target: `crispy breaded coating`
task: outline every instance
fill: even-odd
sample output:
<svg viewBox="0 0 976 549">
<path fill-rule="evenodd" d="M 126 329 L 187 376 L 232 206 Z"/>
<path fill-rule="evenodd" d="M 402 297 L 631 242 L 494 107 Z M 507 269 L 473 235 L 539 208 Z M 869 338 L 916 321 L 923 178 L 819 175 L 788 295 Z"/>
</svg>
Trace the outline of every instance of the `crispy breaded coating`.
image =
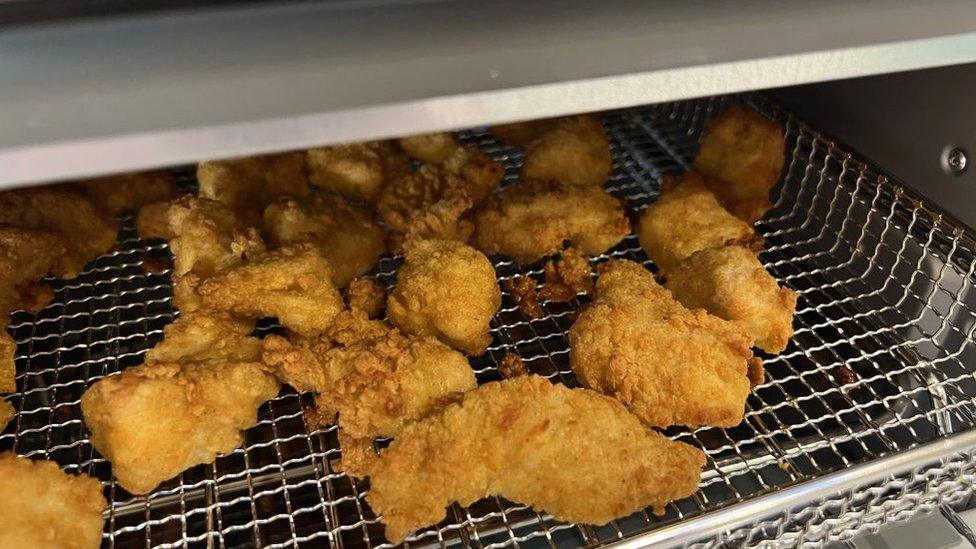
<svg viewBox="0 0 976 549">
<path fill-rule="evenodd" d="M 558 119 L 538 137 L 528 144 L 525 151 L 525 158 L 520 170 L 521 179 L 557 180 L 568 184 L 600 186 L 609 178 L 612 167 L 612 160 L 608 138 L 599 119 L 591 115 L 580 115 Z"/>
<path fill-rule="evenodd" d="M 54 294 L 48 286 L 46 291 L 42 291 L 37 281 L 53 270 L 67 250 L 66 239 L 58 232 L 44 230 L 19 228 L 8 225 L 0 225 L 0 316 L 6 317 L 11 311 L 19 309 L 42 309 Z"/>
<path fill-rule="evenodd" d="M 357 199 L 374 202 L 386 186 L 395 179 L 410 171 L 410 163 L 406 156 L 386 141 L 368 142 L 311 149 L 306 152 L 306 160 L 310 173 L 311 183 L 326 190 Z"/>
<path fill-rule="evenodd" d="M 783 131 L 776 123 L 749 109 L 736 105 L 729 108 L 710 122 L 693 163 L 696 170 L 704 175 L 706 183 L 728 210 L 741 219 L 753 223 L 762 217 L 770 206 L 769 193 L 779 179 L 784 162 L 785 142 Z"/>
<path fill-rule="evenodd" d="M 318 395 L 316 401 L 321 417 L 327 421 L 339 415 L 338 425 L 351 438 L 374 438 L 380 436 L 395 436 L 402 426 L 425 416 L 457 395 L 475 387 L 475 377 L 464 356 L 431 337 L 407 336 L 377 320 L 369 320 L 361 310 L 344 311 L 326 332 L 314 338 L 297 338 L 293 341 L 274 335 L 264 338 L 264 362 L 282 381 L 301 391 L 315 391 Z"/>
<path fill-rule="evenodd" d="M 633 413 L 648 425 L 662 427 L 671 425 L 732 427 L 741 423 L 750 386 L 747 370 L 752 357 L 751 346 L 752 338 L 738 325 L 711 315 L 700 309 L 687 310 L 639 264 L 624 260 L 611 260 L 598 279 L 593 302 L 579 316 L 570 331 L 570 363 L 579 380 L 586 386 L 618 399 Z"/>
<path fill-rule="evenodd" d="M 473 248 L 458 242 L 443 240 L 408 240 L 404 246 L 405 260 L 397 275 L 397 284 L 387 300 L 387 314 L 392 324 L 409 334 L 433 336 L 470 356 L 483 355 L 491 341 L 490 322 L 502 302 L 493 266 L 485 256 Z"/>
<path fill-rule="evenodd" d="M 558 258 L 547 261 L 545 267 L 545 284 L 540 293 L 540 297 L 546 300 L 552 301 L 569 302 L 580 294 L 588 294 L 592 292 L 594 287 L 592 268 L 586 256 L 574 248 L 570 247 L 562 251 Z"/>
<path fill-rule="evenodd" d="M 368 318 L 377 318 L 386 306 L 387 297 L 385 288 L 373 279 L 365 278 L 360 277 L 352 280 L 349 284 L 346 290 L 348 307 L 351 309 L 357 309 L 364 312 Z"/>
<path fill-rule="evenodd" d="M 508 351 L 499 362 L 498 369 L 501 376 L 506 379 L 510 379 L 521 376 L 528 375 L 528 370 L 527 370 L 523 360 L 519 355 Z"/>
<path fill-rule="evenodd" d="M 670 501 L 691 495 L 697 490 L 705 457 L 700 449 L 672 440 L 644 426 L 618 402 L 592 391 L 555 385 L 538 376 L 524 376 L 483 385 L 464 395 L 463 400 L 407 427 L 369 468 L 370 487 L 366 502 L 385 525 L 386 538 L 399 544 L 412 530 L 443 520 L 446 507 L 455 502 L 465 507 L 484 497 L 499 496 L 549 513 L 558 520 L 600 525 L 648 506 L 661 508 Z"/>
<path fill-rule="evenodd" d="M 86 197 L 74 192 L 49 188 L 39 187 L 0 192 L 0 222 L 26 229 L 42 229 L 60 233 L 68 250 L 55 261 L 51 274 L 64 278 L 74 278 L 85 265 L 100 255 L 110 250 L 115 244 L 119 226 L 111 216 L 95 206 Z"/>
<path fill-rule="evenodd" d="M 536 281 L 531 277 L 527 275 L 518 275 L 504 280 L 505 290 L 513 297 L 519 310 L 525 315 L 530 318 L 540 318 L 545 316 L 545 312 L 542 308 L 539 302 L 540 298 Z"/>
<path fill-rule="evenodd" d="M 250 336 L 254 329 L 254 321 L 235 318 L 226 313 L 211 311 L 184 312 L 173 322 L 164 327 L 163 339 L 145 354 L 145 362 L 176 362 L 218 360 L 226 360 L 238 362 L 260 362 L 262 354 L 262 344 L 260 339 Z"/>
<path fill-rule="evenodd" d="M 689 171 L 678 182 L 666 181 L 666 189 L 657 200 L 644 211 L 638 223 L 637 232 L 640 244 L 652 261 L 666 274 L 675 268 L 681 261 L 697 251 L 724 245 L 728 242 L 756 240 L 755 233 L 751 226 L 732 215 L 724 209 L 713 194 L 705 186 L 699 174 Z"/>
<path fill-rule="evenodd" d="M 130 211 L 136 211 L 144 205 L 170 200 L 175 192 L 175 182 L 173 176 L 165 171 L 149 171 L 104 177 L 68 183 L 64 185 L 66 189 L 75 191 L 88 197 L 95 206 L 114 217 Z"/>
<path fill-rule="evenodd" d="M 197 288 L 203 308 L 225 312 L 246 318 L 277 317 L 282 326 L 299 334 L 311 336 L 324 330 L 344 307 L 341 295 L 332 280 L 332 273 L 329 264 L 313 244 L 296 244 L 258 256 L 244 264 L 221 272 L 200 282 Z"/>
<path fill-rule="evenodd" d="M 461 177 L 466 183 L 464 188 L 474 205 L 477 206 L 485 202 L 502 183 L 505 173 L 504 167 L 481 150 L 470 146 L 463 146 L 455 149 L 452 153 L 443 163 L 444 168 L 450 173 Z"/>
<path fill-rule="evenodd" d="M 460 145 L 452 133 L 448 132 L 438 132 L 440 133 L 422 134 L 404 137 L 397 140 L 399 147 L 410 157 L 423 162 L 434 163 L 444 162 Z"/>
<path fill-rule="evenodd" d="M 475 204 L 467 189 L 468 183 L 461 177 L 450 172 L 441 165 L 424 165 L 416 172 L 400 177 L 384 190 L 377 204 L 377 212 L 386 224 L 394 231 L 408 238 L 436 238 L 466 242 L 474 229 L 467 213 Z"/>
<path fill-rule="evenodd" d="M 15 379 L 16 371 L 15 361 L 16 347 L 16 343 L 7 331 L 7 327 L 9 320 L 6 316 L 0 319 L 0 393 L 7 393 L 16 391 L 16 383 Z"/>
<path fill-rule="evenodd" d="M 103 525 L 102 511 L 107 506 L 100 481 L 84 474 L 72 475 L 64 473 L 54 461 L 33 461 L 18 456 L 12 452 L 0 453 L 0 500 L 6 504 L 0 516 L 0 548 L 97 549 L 101 544 Z"/>
<path fill-rule="evenodd" d="M 385 232 L 373 219 L 372 212 L 337 195 L 317 192 L 301 200 L 284 198 L 269 205 L 264 213 L 264 233 L 271 244 L 279 247 L 298 243 L 310 243 L 316 246 L 332 267 L 333 281 L 339 288 L 344 287 L 354 278 L 370 271 L 385 251 Z"/>
<path fill-rule="evenodd" d="M 264 209 L 267 205 L 282 197 L 305 197 L 309 192 L 309 182 L 305 172 L 305 154 L 297 152 L 249 157 L 231 160 L 202 162 L 198 164 L 196 173 L 199 186 L 199 195 L 225 204 L 249 227 L 261 227 Z"/>
<path fill-rule="evenodd" d="M 167 203 L 153 204 L 143 208 L 137 218 L 137 230 L 142 238 L 163 238 L 169 240 L 169 246 L 174 258 L 174 275 L 178 276 L 193 272 L 199 276 L 206 277 L 232 266 L 239 265 L 248 259 L 265 252 L 265 246 L 256 229 L 246 227 L 228 206 L 218 201 L 192 196 L 184 196 Z"/>
<path fill-rule="evenodd" d="M 0 400 L 0 431 L 3 431 L 12 418 L 16 415 L 16 411 L 13 405 L 9 402 L 5 400 Z"/>
<path fill-rule="evenodd" d="M 753 251 L 739 246 L 733 245 L 699 251 L 682 261 L 669 275 L 665 287 L 687 308 L 701 308 L 718 317 L 739 323 L 752 338 L 754 345 L 770 353 L 779 353 L 785 349 L 793 332 L 792 321 L 796 306 L 797 294 L 793 290 L 779 286 L 775 278 L 764 269 Z"/>
<path fill-rule="evenodd" d="M 130 368 L 118 375 L 104 378 L 90 387 L 81 397 L 81 409 L 95 449 L 111 462 L 114 475 L 121 486 L 132 494 L 145 494 L 157 487 L 160 483 L 195 465 L 212 462 L 218 454 L 229 452 L 241 444 L 243 430 L 256 423 L 258 406 L 277 395 L 279 386 L 275 378 L 264 371 L 262 364 L 254 362 L 237 362 L 221 359 L 196 362 L 156 362 Z"/>
<path fill-rule="evenodd" d="M 589 255 L 599 255 L 618 243 L 631 231 L 621 202 L 598 187 L 587 187 L 552 181 L 528 180 L 505 188 L 475 215 L 475 246 L 486 254 L 501 253 L 512 257 L 520 263 L 531 263 L 562 249 L 564 241 L 569 240 L 574 247 Z"/>
<path fill-rule="evenodd" d="M 550 118 L 490 126 L 489 130 L 498 140 L 506 144 L 518 146 L 526 146 L 545 132 L 558 119 Z"/>
</svg>

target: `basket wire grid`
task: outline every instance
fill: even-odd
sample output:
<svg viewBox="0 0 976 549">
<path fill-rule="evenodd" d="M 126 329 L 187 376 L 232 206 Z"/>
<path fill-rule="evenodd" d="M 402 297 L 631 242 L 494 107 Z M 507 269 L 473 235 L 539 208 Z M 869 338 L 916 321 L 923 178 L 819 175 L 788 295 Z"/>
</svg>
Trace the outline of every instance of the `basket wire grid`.
<svg viewBox="0 0 976 549">
<path fill-rule="evenodd" d="M 637 212 L 655 199 L 662 175 L 687 169 L 707 120 L 731 101 L 745 101 L 783 123 L 788 143 L 785 176 L 773 208 L 756 227 L 766 240 L 763 262 L 780 281 L 799 292 L 794 338 L 783 354 L 766 358 L 767 379 L 749 397 L 744 421 L 736 428 L 667 429 L 666 434 L 704 449 L 708 455 L 699 492 L 669 505 L 660 517 L 646 510 L 599 527 L 561 523 L 529 507 L 490 497 L 467 508 L 451 505 L 444 523 L 416 532 L 405 546 L 596 546 L 630 539 L 640 541 L 670 525 L 691 524 L 720 510 L 761 500 L 788 486 L 802 486 L 837 471 L 878 460 L 971 429 L 976 419 L 973 331 L 976 327 L 974 239 L 969 231 L 759 96 L 704 99 L 609 112 L 604 119 L 616 161 L 607 188 Z M 288 389 L 261 407 L 257 424 L 246 431 L 242 447 L 166 482 L 146 497 L 133 497 L 113 482 L 109 463 L 93 450 L 78 407 L 81 394 L 93 381 L 139 363 L 145 350 L 161 339 L 163 326 L 173 319 L 169 271 L 152 267 L 170 258 L 164 242 L 138 240 L 130 217 L 124 219 L 117 249 L 97 259 L 78 279 L 54 282 L 55 300 L 37 316 L 16 312 L 10 326 L 17 343 L 17 392 L 9 398 L 19 412 L 0 438 L 0 447 L 34 459 L 54 459 L 68 472 L 84 472 L 103 480 L 107 501 L 104 547 L 296 547 L 388 547 L 379 522 L 364 501 L 369 484 L 334 471 L 340 454 L 335 427 L 310 428 L 302 412 L 312 399 Z M 822 498 L 745 525 L 730 524 L 720 535 L 696 541 L 701 545 L 748 543 L 786 545 L 846 538 L 856 532 L 948 502 L 955 503 L 973 487 L 974 453 L 962 452 L 856 489 Z M 530 371 L 569 385 L 578 385 L 569 367 L 567 333 L 580 303 L 545 303 L 546 317 L 533 320 L 523 315 L 503 286 L 503 305 L 492 323 L 493 342 L 487 354 L 471 361 L 480 382 L 499 379 L 498 363 L 507 351 L 519 354 Z M 500 145 L 483 129 L 461 134 L 505 164 L 510 183 L 521 160 L 521 150 Z M 500 281 L 523 274 L 541 278 L 541 264 L 522 267 L 498 256 L 493 259 Z M 595 262 L 614 257 L 634 259 L 654 269 L 632 235 Z M 399 259 L 386 256 L 373 274 L 392 288 Z M 668 541 L 696 542 L 694 534 Z M 257 331 L 274 330 L 267 321 Z M 180 172 L 189 186 L 193 176 Z"/>
</svg>

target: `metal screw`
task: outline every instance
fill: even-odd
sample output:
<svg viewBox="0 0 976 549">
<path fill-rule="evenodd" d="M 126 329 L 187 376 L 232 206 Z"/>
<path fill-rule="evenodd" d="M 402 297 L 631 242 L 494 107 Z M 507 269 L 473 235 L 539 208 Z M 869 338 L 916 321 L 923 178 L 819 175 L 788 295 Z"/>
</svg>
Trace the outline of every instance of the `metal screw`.
<svg viewBox="0 0 976 549">
<path fill-rule="evenodd" d="M 949 173 L 956 175 L 960 175 L 966 171 L 968 160 L 965 151 L 960 148 L 956 147 L 947 151 L 944 156 L 944 160 L 945 166 Z"/>
</svg>

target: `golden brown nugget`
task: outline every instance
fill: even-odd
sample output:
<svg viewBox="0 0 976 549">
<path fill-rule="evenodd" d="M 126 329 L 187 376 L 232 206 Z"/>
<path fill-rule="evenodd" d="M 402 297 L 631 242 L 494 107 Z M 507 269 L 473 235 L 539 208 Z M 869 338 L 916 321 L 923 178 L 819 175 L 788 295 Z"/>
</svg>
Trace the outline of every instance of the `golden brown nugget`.
<svg viewBox="0 0 976 549">
<path fill-rule="evenodd" d="M 558 119 L 537 138 L 528 144 L 525 151 L 525 158 L 520 171 L 521 179 L 558 180 L 568 184 L 598 186 L 603 184 L 609 177 L 612 167 L 612 161 L 609 141 L 601 123 L 597 117 L 588 114 Z"/>
<path fill-rule="evenodd" d="M 705 457 L 700 449 L 670 439 L 644 426 L 619 403 L 595 392 L 555 385 L 538 376 L 524 375 L 513 379 L 485 384 L 432 416 L 407 426 L 375 462 L 367 466 L 371 487 L 366 500 L 385 525 L 386 538 L 398 544 L 413 530 L 442 520 L 453 501 L 465 507 L 487 496 L 499 496 L 550 513 L 557 520 L 601 525 L 649 506 L 661 508 L 670 501 L 691 495 L 697 490 Z"/>
<path fill-rule="evenodd" d="M 550 118 L 491 126 L 489 130 L 498 140 L 506 144 L 518 146 L 526 146 L 545 132 L 558 119 Z"/>
<path fill-rule="evenodd" d="M 751 348 L 752 338 L 738 325 L 711 315 L 701 309 L 689 310 L 676 301 L 667 290 L 656 283 L 650 273 L 637 263 L 613 259 L 598 278 L 593 303 L 581 313 L 570 331 L 570 364 L 581 382 L 586 386 L 620 400 L 635 415 L 650 426 L 663 427 L 672 425 L 733 427 L 741 423 L 750 387 L 748 368 L 753 359 Z"/>
<path fill-rule="evenodd" d="M 0 501 L 6 502 L 4 512 L 0 513 L 0 548 L 70 549 L 97 549 L 101 544 L 103 525 L 102 511 L 107 505 L 102 493 L 101 483 L 85 474 L 73 475 L 64 473 L 54 461 L 32 461 L 10 452 L 0 453 Z"/>
<path fill-rule="evenodd" d="M 686 308 L 701 308 L 718 317 L 739 323 L 752 338 L 754 345 L 770 353 L 779 353 L 785 349 L 793 333 L 792 321 L 796 306 L 797 294 L 793 290 L 779 286 L 775 278 L 767 272 L 751 250 L 735 245 L 698 251 L 680 263 L 669 275 L 665 286 Z"/>
<path fill-rule="evenodd" d="M 423 162 L 434 163 L 444 162 L 460 145 L 452 133 L 448 132 L 438 132 L 440 133 L 423 134 L 404 137 L 397 140 L 399 147 L 410 157 Z"/>
<path fill-rule="evenodd" d="M 199 185 L 199 196 L 223 203 L 241 219 L 246 226 L 260 227 L 265 206 L 282 197 L 302 198 L 309 193 L 309 180 L 305 173 L 305 154 L 296 152 L 288 153 L 249 157 L 231 160 L 202 162 L 197 167 L 197 178 Z"/>
<path fill-rule="evenodd" d="M 49 230 L 61 234 L 67 249 L 52 266 L 52 274 L 64 278 L 74 278 L 87 263 L 110 250 L 115 244 L 119 226 L 111 216 L 95 206 L 83 195 L 69 191 L 40 187 L 0 192 L 0 222 L 21 228 Z"/>
<path fill-rule="evenodd" d="M 211 311 L 184 312 L 173 322 L 164 327 L 162 340 L 145 354 L 145 362 L 183 362 L 190 361 L 223 360 L 239 362 L 260 362 L 263 348 L 261 340 L 250 336 L 254 329 L 254 321 L 235 318 L 226 313 Z"/>
<path fill-rule="evenodd" d="M 323 331 L 344 307 L 341 295 L 332 280 L 332 272 L 329 264 L 314 245 L 298 244 L 279 249 L 260 256 L 242 265 L 228 269 L 199 283 L 197 290 L 203 308 L 226 312 L 245 318 L 276 317 L 283 327 L 309 337 Z"/>
<path fill-rule="evenodd" d="M 404 246 L 405 262 L 398 271 L 397 284 L 387 300 L 387 314 L 392 324 L 409 334 L 433 336 L 470 356 L 483 355 L 491 341 L 490 321 L 501 305 L 501 295 L 493 266 L 483 254 L 462 243 L 444 240 L 408 240 Z"/>
<path fill-rule="evenodd" d="M 310 173 L 310 182 L 323 189 L 349 197 L 370 202 L 374 202 L 385 187 L 396 178 L 411 171 L 408 158 L 388 141 L 368 142 L 311 149 L 306 152 L 306 160 Z"/>
<path fill-rule="evenodd" d="M 384 190 L 377 203 L 377 213 L 392 230 L 406 238 L 436 238 L 466 242 L 475 228 L 467 213 L 474 205 L 474 201 L 468 189 L 468 182 L 460 176 L 452 173 L 443 166 L 430 164 L 422 166 L 418 171 L 398 178 Z"/>
<path fill-rule="evenodd" d="M 561 250 L 565 240 L 588 255 L 599 255 L 615 245 L 631 231 L 621 202 L 598 187 L 587 187 L 552 181 L 530 180 L 511 185 L 487 203 L 475 216 L 474 246 L 486 254 L 501 253 L 512 257 L 520 263 L 530 263 Z"/>
<path fill-rule="evenodd" d="M 19 228 L 8 225 L 0 225 L 0 316 L 5 316 L 16 309 L 32 309 L 36 312 L 44 307 L 53 295 L 49 287 L 39 286 L 37 281 L 50 273 L 67 251 L 66 239 L 59 233 L 52 231 Z"/>
<path fill-rule="evenodd" d="M 132 494 L 144 494 L 190 467 L 213 461 L 218 454 L 229 452 L 241 444 L 243 430 L 256 423 L 258 406 L 277 395 L 280 386 L 273 376 L 266 373 L 261 363 L 209 360 L 198 362 L 168 362 L 150 363 L 127 369 L 119 375 L 104 378 L 90 387 L 82 396 L 81 409 L 95 449 L 111 462 L 114 475 L 121 486 Z"/>
<path fill-rule="evenodd" d="M 175 192 L 175 181 L 170 173 L 163 171 L 150 171 L 146 172 L 133 173 L 104 177 L 64 184 L 66 189 L 81 193 L 91 200 L 93 204 L 112 216 L 117 216 L 130 211 L 136 211 L 144 205 L 170 200 Z"/>
<path fill-rule="evenodd" d="M 714 195 L 704 184 L 700 175 L 694 172 L 688 172 L 678 181 L 665 181 L 666 189 L 655 202 L 645 209 L 638 222 L 637 233 L 640 243 L 650 259 L 666 274 L 672 270 L 683 260 L 698 251 L 723 245 L 728 242 L 751 241 L 757 238 L 751 226 L 732 215 L 722 207 Z"/>
<path fill-rule="evenodd" d="M 737 105 L 731 107 L 710 122 L 693 163 L 696 170 L 703 174 L 708 185 L 726 208 L 739 218 L 751 223 L 761 218 L 770 207 L 769 193 L 779 179 L 784 161 L 785 141 L 783 132 L 776 123 L 753 111 Z"/>
<path fill-rule="evenodd" d="M 264 362 L 282 381 L 301 391 L 312 391 L 318 393 L 316 401 L 322 421 L 331 421 L 338 412 L 338 424 L 346 435 L 355 439 L 397 435 L 402 426 L 425 416 L 460 393 L 473 389 L 476 384 L 474 374 L 464 356 L 431 337 L 407 336 L 377 320 L 369 320 L 361 310 L 344 311 L 326 332 L 315 338 L 295 338 L 294 342 L 273 334 L 264 339 Z"/>
<path fill-rule="evenodd" d="M 385 288 L 376 281 L 368 278 L 356 278 L 350 282 L 346 290 L 348 307 L 351 309 L 357 309 L 363 311 L 368 318 L 377 318 L 386 306 L 387 297 Z"/>
<path fill-rule="evenodd" d="M 499 187 L 504 179 L 505 171 L 502 165 L 477 148 L 469 146 L 463 146 L 455 149 L 445 160 L 442 165 L 449 173 L 461 177 L 466 183 L 464 187 L 474 206 L 484 203 Z"/>
<path fill-rule="evenodd" d="M 264 232 L 270 243 L 278 247 L 298 243 L 309 243 L 315 245 L 332 267 L 334 285 L 343 288 L 354 278 L 370 271 L 385 252 L 385 231 L 374 221 L 372 212 L 337 195 L 317 192 L 301 200 L 287 198 L 278 200 L 267 207 L 264 213 Z"/>
<path fill-rule="evenodd" d="M 16 415 L 16 411 L 13 405 L 9 402 L 4 400 L 0 400 L 0 431 L 3 431 L 12 418 Z"/>
</svg>

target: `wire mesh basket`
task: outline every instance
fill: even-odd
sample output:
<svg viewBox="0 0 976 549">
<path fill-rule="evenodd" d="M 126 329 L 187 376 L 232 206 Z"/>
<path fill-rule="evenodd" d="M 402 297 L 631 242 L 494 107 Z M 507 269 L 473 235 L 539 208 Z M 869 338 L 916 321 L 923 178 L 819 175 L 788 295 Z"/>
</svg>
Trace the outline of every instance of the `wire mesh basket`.
<svg viewBox="0 0 976 549">
<path fill-rule="evenodd" d="M 973 331 L 976 327 L 974 234 L 909 191 L 757 95 L 706 99 L 609 112 L 604 117 L 616 161 L 608 189 L 637 212 L 655 199 L 662 175 L 687 169 L 707 120 L 731 101 L 744 101 L 782 122 L 787 138 L 786 174 L 773 208 L 757 227 L 767 244 L 761 261 L 782 282 L 799 292 L 794 339 L 783 354 L 766 358 L 767 379 L 749 397 L 744 422 L 735 428 L 667 429 L 666 435 L 703 448 L 708 455 L 699 492 L 667 506 L 664 515 L 640 512 L 599 527 L 561 523 L 526 506 L 495 498 L 448 509 L 448 520 L 410 536 L 407 546 L 595 546 L 611 543 L 816 545 L 966 497 L 973 485 L 976 411 Z M 166 245 L 137 239 L 131 218 L 125 218 L 117 249 L 95 261 L 77 280 L 55 281 L 56 299 L 37 316 L 16 312 L 10 326 L 17 343 L 17 393 L 10 398 L 19 413 L 0 437 L 0 448 L 36 459 L 53 459 L 69 472 L 86 472 L 103 481 L 109 506 L 103 542 L 106 547 L 175 547 L 205 545 L 220 547 L 386 547 L 382 526 L 364 502 L 369 485 L 334 470 L 340 452 L 335 427 L 311 428 L 302 411 L 312 400 L 287 388 L 262 407 L 241 448 L 166 482 L 146 497 L 134 497 L 113 483 L 109 464 L 93 450 L 80 413 L 79 397 L 93 381 L 139 363 L 143 352 L 162 338 L 162 327 L 173 319 Z M 524 317 L 503 287 L 503 305 L 492 324 L 493 343 L 486 355 L 471 361 L 480 382 L 499 379 L 498 363 L 507 351 L 519 354 L 530 371 L 570 385 L 578 384 L 569 368 L 567 335 L 579 303 L 546 303 L 542 319 Z M 521 160 L 520 149 L 501 146 L 483 129 L 461 134 L 506 165 L 509 182 Z M 621 256 L 651 265 L 632 235 L 594 262 Z M 493 257 L 499 280 L 525 274 L 541 277 L 541 265 L 522 266 Z M 376 279 L 392 288 L 399 259 L 387 256 L 375 270 Z M 189 186 L 193 176 L 180 172 Z"/>
</svg>

